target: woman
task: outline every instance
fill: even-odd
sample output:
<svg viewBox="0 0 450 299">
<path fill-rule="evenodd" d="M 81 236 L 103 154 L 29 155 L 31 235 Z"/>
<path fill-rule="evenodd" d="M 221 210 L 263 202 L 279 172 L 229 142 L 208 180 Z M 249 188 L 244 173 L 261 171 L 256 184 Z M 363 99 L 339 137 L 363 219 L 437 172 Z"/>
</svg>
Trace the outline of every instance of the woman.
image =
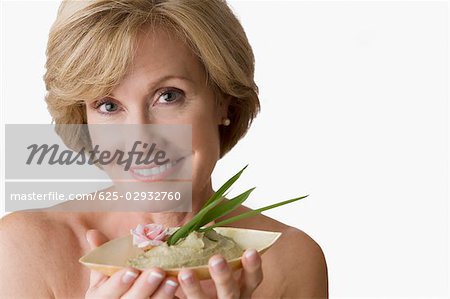
<svg viewBox="0 0 450 299">
<path fill-rule="evenodd" d="M 48 107 L 56 124 L 192 124 L 192 212 L 182 213 L 108 212 L 68 213 L 47 211 L 14 213 L 2 219 L 0 261 L 9 278 L 1 281 L 0 297 L 7 297 L 166 298 L 232 298 L 261 297 L 272 298 L 327 297 L 327 271 L 324 256 L 319 246 L 303 232 L 262 215 L 235 222 L 232 226 L 253 229 L 278 231 L 283 233 L 279 241 L 263 256 L 251 249 L 243 253 L 243 270 L 232 273 L 220 255 L 213 256 L 209 262 L 212 279 L 200 282 L 191 271 L 181 271 L 178 277 L 167 277 L 162 269 L 154 268 L 142 272 L 132 268 L 122 270 L 109 277 L 85 268 L 78 263 L 78 258 L 91 249 L 109 240 L 129 233 L 130 228 L 143 223 L 160 223 L 166 226 L 178 226 L 187 222 L 212 194 L 211 174 L 217 161 L 231 149 L 246 132 L 260 105 L 254 80 L 254 59 L 252 51 L 242 27 L 225 2 L 218 0 L 200 1 L 96 0 L 63 2 L 49 36 L 45 81 L 48 92 L 47 99 Z M 231 215 L 250 210 L 242 206 Z"/>
</svg>

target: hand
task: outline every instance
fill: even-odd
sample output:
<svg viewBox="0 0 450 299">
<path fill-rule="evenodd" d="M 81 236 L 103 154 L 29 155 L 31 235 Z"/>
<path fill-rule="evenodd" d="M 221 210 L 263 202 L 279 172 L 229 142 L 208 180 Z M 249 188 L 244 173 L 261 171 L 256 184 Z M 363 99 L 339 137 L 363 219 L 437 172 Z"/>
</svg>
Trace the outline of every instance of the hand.
<svg viewBox="0 0 450 299">
<path fill-rule="evenodd" d="M 133 268 L 125 268 L 115 273 L 110 277 L 96 271 L 91 271 L 90 282 L 85 298 L 130 298 L 147 298 L 151 297 L 160 299 L 173 298 L 177 288 L 178 284 L 174 278 L 165 278 L 165 272 L 158 268 L 154 268 L 148 269 L 142 272 Z M 87 240 L 91 247 L 91 249 L 95 248 L 108 241 L 107 237 L 98 231 L 94 230 L 89 230 L 86 235 Z"/>
<path fill-rule="evenodd" d="M 216 287 L 217 294 L 217 298 L 251 298 L 251 295 L 262 281 L 263 277 L 262 269 L 261 267 L 262 261 L 260 256 L 256 250 L 246 250 L 243 255 L 242 260 L 243 267 L 241 276 L 239 282 L 234 279 L 230 268 L 223 257 L 217 254 L 209 259 L 209 271 Z M 184 269 L 178 274 L 178 280 L 185 295 L 190 299 L 199 299 L 208 298 L 201 286 L 199 281 L 196 277 L 194 272 L 190 270 Z"/>
</svg>

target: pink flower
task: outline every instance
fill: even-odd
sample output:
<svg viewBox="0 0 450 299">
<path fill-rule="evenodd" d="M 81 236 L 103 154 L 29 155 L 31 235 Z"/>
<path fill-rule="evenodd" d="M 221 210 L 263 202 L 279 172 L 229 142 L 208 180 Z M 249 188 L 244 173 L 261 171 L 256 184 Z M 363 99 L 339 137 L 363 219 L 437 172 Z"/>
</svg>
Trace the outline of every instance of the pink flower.
<svg viewBox="0 0 450 299">
<path fill-rule="evenodd" d="M 133 245 L 137 246 L 137 247 L 145 249 L 149 247 L 156 246 L 163 244 L 166 238 L 169 234 L 168 233 L 169 229 L 160 224 L 149 224 L 145 225 L 139 224 L 135 229 L 131 229 L 130 232 L 133 237 Z"/>
</svg>

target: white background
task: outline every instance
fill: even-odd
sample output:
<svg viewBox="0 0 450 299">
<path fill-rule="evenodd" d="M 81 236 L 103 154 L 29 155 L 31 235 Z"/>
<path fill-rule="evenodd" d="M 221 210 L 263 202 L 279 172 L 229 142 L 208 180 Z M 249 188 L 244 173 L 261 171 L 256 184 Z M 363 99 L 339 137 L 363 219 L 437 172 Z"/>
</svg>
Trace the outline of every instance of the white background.
<svg viewBox="0 0 450 299">
<path fill-rule="evenodd" d="M 262 111 L 247 136 L 218 165 L 213 176 L 215 188 L 248 162 L 249 167 L 234 189 L 235 193 L 257 185 L 247 205 L 254 208 L 300 195 L 311 194 L 306 200 L 264 214 L 305 231 L 321 245 L 327 258 L 331 297 L 412 297 L 448 297 L 448 2 L 384 1 L 321 2 L 232 1 L 231 5 L 242 22 L 256 54 L 256 80 L 260 88 Z M 51 123 L 45 104 L 43 80 L 47 34 L 56 14 L 58 2 L 26 2 L 4 1 L 1 18 L 2 32 L 2 76 L 1 101 L 2 123 Z"/>
</svg>

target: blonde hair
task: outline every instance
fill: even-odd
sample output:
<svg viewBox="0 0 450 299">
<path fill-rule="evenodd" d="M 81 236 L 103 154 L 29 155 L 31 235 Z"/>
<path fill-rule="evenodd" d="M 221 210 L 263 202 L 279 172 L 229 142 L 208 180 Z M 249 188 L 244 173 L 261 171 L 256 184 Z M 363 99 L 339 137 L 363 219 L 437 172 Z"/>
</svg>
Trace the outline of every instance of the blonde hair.
<svg viewBox="0 0 450 299">
<path fill-rule="evenodd" d="M 57 18 L 50 31 L 47 49 L 46 73 L 44 77 L 47 91 L 46 100 L 50 112 L 56 125 L 65 124 L 85 124 L 87 120 L 84 101 L 95 99 L 109 94 L 125 75 L 132 64 L 139 30 L 144 26 L 158 26 L 168 30 L 183 39 L 203 64 L 209 82 L 217 95 L 231 96 L 228 114 L 232 124 L 227 127 L 219 126 L 221 157 L 230 150 L 247 131 L 253 119 L 259 111 L 258 88 L 254 81 L 254 54 L 242 26 L 225 1 L 219 0 L 116 0 L 70 1 L 64 0 L 59 8 Z"/>
</svg>

